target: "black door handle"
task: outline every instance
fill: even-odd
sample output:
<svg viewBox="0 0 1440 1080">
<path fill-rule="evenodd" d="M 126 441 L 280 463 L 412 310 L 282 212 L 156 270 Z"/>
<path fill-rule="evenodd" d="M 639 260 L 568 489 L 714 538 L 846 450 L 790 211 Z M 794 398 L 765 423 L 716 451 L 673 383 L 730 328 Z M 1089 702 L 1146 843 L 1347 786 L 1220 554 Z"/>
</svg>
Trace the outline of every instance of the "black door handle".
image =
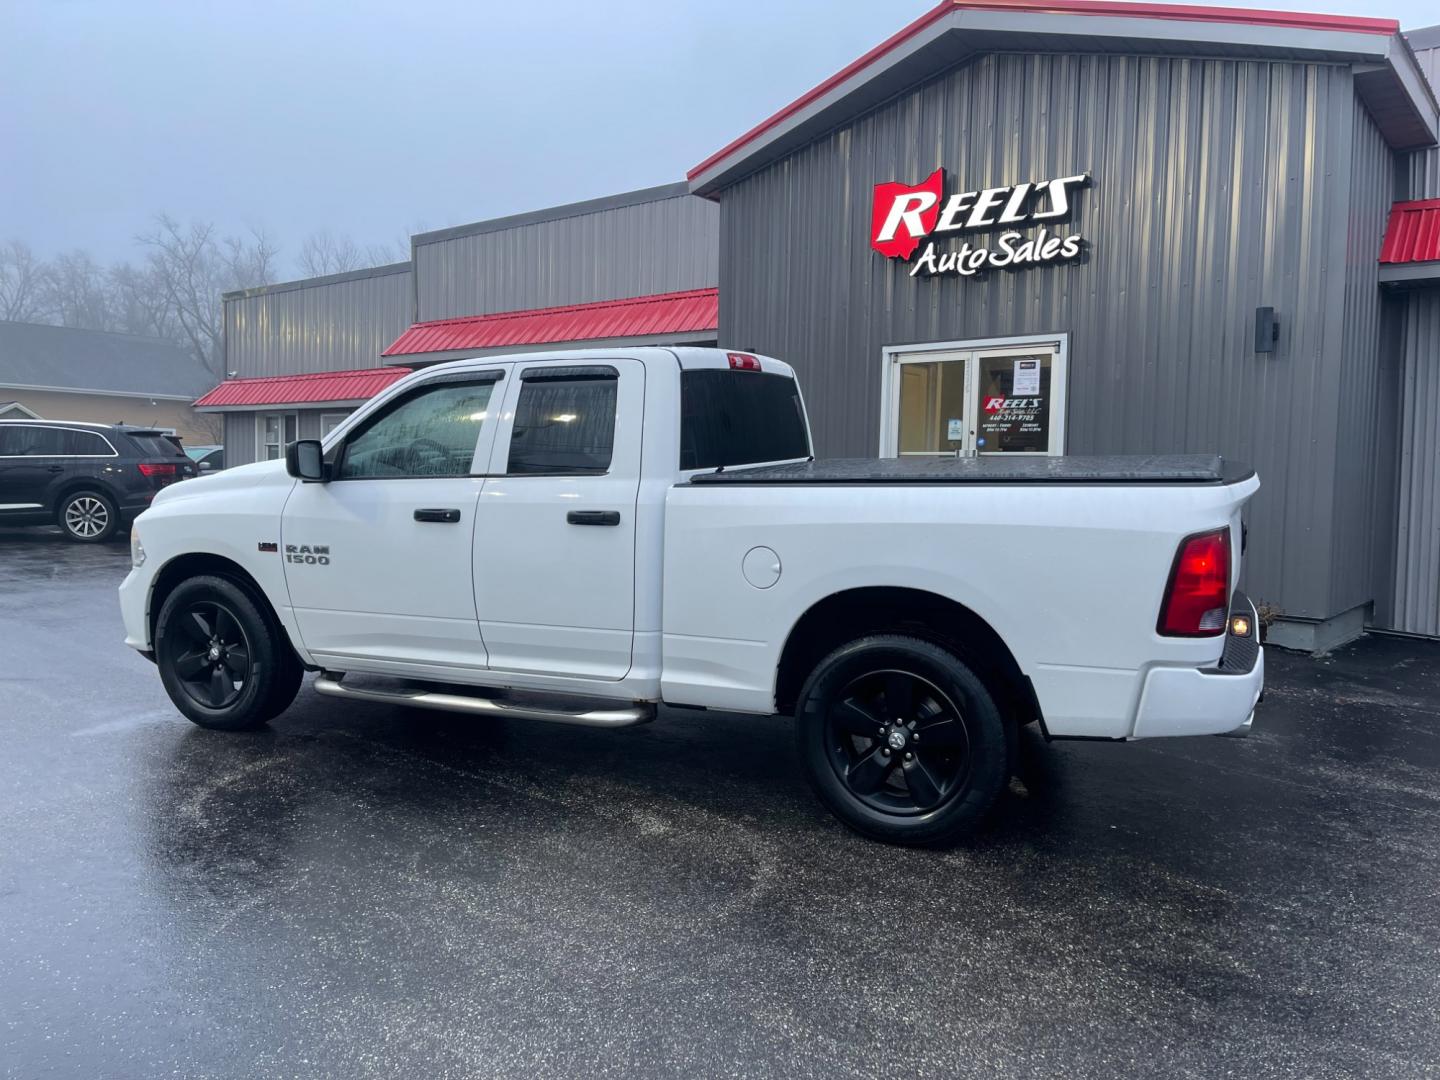
<svg viewBox="0 0 1440 1080">
<path fill-rule="evenodd" d="M 414 510 L 413 519 L 418 522 L 456 523 L 461 520 L 461 514 L 458 509 L 450 508 L 426 508 Z"/>
<path fill-rule="evenodd" d="M 622 517 L 618 511 L 608 511 L 586 510 L 584 511 L 568 511 L 567 516 L 567 523 L 574 525 L 603 526 L 619 526 Z"/>
<path fill-rule="evenodd" d="M 52 473 L 59 473 L 64 471 L 64 467 L 57 465 L 48 466 L 48 471 Z"/>
</svg>

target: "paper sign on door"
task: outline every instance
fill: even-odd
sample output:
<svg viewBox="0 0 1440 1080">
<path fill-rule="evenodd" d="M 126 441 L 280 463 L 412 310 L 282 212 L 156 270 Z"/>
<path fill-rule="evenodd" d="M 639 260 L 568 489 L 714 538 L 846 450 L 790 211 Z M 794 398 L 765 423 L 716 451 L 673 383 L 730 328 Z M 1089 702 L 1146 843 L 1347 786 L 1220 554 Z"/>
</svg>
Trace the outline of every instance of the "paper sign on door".
<svg viewBox="0 0 1440 1080">
<path fill-rule="evenodd" d="M 949 418 L 947 426 L 947 441 L 962 441 L 964 437 L 963 423 L 963 419 L 957 418 Z"/>
<path fill-rule="evenodd" d="M 1040 361 L 1036 359 L 1019 359 L 1014 362 L 1012 394 L 1017 397 L 1037 397 L 1041 394 Z"/>
</svg>

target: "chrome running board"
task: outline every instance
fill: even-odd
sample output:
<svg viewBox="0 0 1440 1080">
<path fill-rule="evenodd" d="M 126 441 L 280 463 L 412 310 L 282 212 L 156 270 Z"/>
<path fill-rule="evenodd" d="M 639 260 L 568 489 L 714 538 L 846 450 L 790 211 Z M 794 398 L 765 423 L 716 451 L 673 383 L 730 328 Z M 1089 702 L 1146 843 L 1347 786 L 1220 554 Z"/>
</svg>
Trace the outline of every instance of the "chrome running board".
<svg viewBox="0 0 1440 1080">
<path fill-rule="evenodd" d="M 637 702 L 627 707 L 568 709 L 555 704 L 560 699 L 552 698 L 544 706 L 416 687 L 407 687 L 391 690 L 343 685 L 344 674 L 322 671 L 313 682 L 314 689 L 323 695 L 375 703 L 410 706 L 494 717 L 536 720 L 592 727 L 617 728 L 649 722 L 655 718 L 656 708 L 653 703 Z"/>
</svg>

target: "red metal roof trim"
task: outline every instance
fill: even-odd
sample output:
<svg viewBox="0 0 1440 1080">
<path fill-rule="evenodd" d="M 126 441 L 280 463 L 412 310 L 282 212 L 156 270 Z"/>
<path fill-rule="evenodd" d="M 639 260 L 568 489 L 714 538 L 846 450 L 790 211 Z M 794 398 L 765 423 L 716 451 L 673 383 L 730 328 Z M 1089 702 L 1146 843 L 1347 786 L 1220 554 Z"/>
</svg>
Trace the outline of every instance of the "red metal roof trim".
<svg viewBox="0 0 1440 1080">
<path fill-rule="evenodd" d="M 195 402 L 196 408 L 283 405 L 304 405 L 368 399 L 409 373 L 409 368 L 386 367 L 382 368 L 338 371 L 302 375 L 233 379 L 225 381 Z"/>
<path fill-rule="evenodd" d="M 1056 0 L 1050 3 L 1033 0 L 946 0 L 823 82 L 698 164 L 686 174 L 689 181 L 808 105 L 951 12 L 967 10 L 985 11 L 1012 10 L 1040 14 L 1105 16 L 1266 26 L 1388 35 L 1399 34 L 1399 22 L 1387 19 L 1222 7 L 1137 3 L 1112 0 Z"/>
<path fill-rule="evenodd" d="M 711 288 L 541 309 L 523 310 L 417 323 L 399 337 L 382 355 L 395 356 L 524 345 L 639 337 L 715 330 L 718 326 L 718 289 Z"/>
<path fill-rule="evenodd" d="M 1395 202 L 1391 209 L 1379 259 L 1382 264 L 1399 264 L 1440 260 L 1440 199 Z"/>
</svg>

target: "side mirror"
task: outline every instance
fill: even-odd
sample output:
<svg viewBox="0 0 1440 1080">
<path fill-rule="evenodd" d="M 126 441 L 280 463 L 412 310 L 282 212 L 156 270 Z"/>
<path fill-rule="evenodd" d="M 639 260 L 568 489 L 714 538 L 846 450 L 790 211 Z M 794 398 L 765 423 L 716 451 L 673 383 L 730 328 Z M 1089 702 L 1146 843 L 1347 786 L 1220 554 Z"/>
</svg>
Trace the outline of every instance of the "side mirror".
<svg viewBox="0 0 1440 1080">
<path fill-rule="evenodd" d="M 327 481 L 322 445 L 319 440 L 307 439 L 290 443 L 286 449 L 286 465 L 288 474 L 305 481 L 322 482 Z"/>
<path fill-rule="evenodd" d="M 209 461 L 201 461 L 198 467 L 200 472 L 205 472 L 212 471 L 213 467 Z"/>
</svg>

